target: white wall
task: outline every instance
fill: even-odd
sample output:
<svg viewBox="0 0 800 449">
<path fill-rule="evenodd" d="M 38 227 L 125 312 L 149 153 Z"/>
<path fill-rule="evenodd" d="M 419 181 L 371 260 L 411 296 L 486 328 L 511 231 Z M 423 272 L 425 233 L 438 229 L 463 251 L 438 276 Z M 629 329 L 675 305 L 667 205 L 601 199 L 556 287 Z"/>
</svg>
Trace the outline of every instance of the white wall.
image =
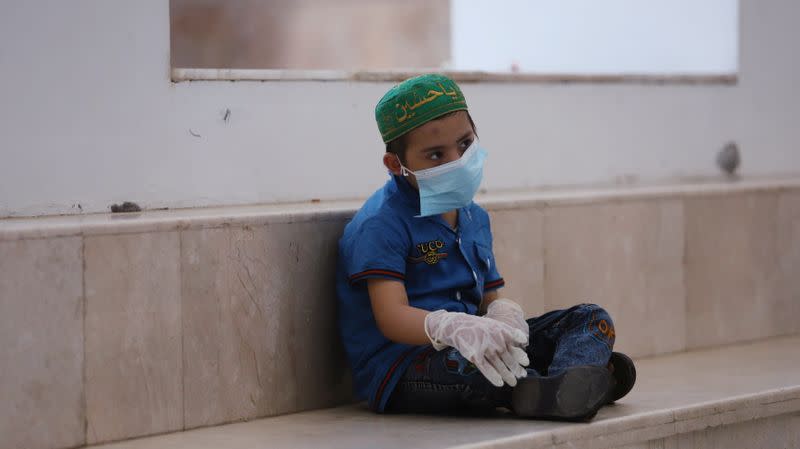
<svg viewBox="0 0 800 449">
<path fill-rule="evenodd" d="M 168 0 L 44 0 L 6 1 L 0 5 L 0 216 L 71 213 L 105 211 L 111 203 L 132 199 L 149 208 L 363 197 L 383 182 L 385 174 L 380 165 L 382 147 L 373 119 L 373 106 L 391 83 L 317 82 L 212 82 L 172 84 L 169 80 L 169 39 Z M 604 183 L 626 178 L 645 182 L 717 175 L 713 154 L 729 139 L 738 141 L 744 153 L 743 175 L 756 177 L 800 172 L 800 88 L 800 65 L 794 44 L 800 40 L 800 3 L 793 0 L 742 0 L 740 83 L 736 86 L 698 86 L 478 83 L 463 86 L 485 146 L 491 151 L 484 187 L 494 190 L 553 185 Z M 225 109 L 232 111 L 227 122 L 222 119 Z"/>
</svg>

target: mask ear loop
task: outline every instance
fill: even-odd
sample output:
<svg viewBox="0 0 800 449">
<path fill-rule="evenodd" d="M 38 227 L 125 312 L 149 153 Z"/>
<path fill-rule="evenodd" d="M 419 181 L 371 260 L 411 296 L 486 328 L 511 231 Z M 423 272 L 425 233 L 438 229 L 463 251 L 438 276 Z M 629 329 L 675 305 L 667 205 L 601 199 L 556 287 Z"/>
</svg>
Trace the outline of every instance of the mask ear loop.
<svg viewBox="0 0 800 449">
<path fill-rule="evenodd" d="M 401 172 L 402 176 L 407 177 L 410 175 L 408 174 L 414 174 L 410 170 L 405 167 L 399 159 L 399 156 L 395 155 L 397 160 L 400 165 L 401 168 Z"/>
</svg>

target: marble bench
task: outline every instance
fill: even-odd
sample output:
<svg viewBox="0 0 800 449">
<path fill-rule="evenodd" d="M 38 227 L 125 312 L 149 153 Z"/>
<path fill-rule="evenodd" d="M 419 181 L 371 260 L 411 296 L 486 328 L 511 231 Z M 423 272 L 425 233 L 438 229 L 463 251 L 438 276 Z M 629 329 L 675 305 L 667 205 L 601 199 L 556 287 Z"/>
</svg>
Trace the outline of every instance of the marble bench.
<svg viewBox="0 0 800 449">
<path fill-rule="evenodd" d="M 92 449 L 179 449 L 380 448 L 388 449 L 427 448 L 568 448 L 572 449 L 639 448 L 709 449 L 796 448 L 800 446 L 800 335 L 719 348 L 638 359 L 639 380 L 634 390 L 619 402 L 603 408 L 591 423 L 564 423 L 517 419 L 510 415 L 476 418 L 429 416 L 379 415 L 371 413 L 361 404 L 294 414 L 98 446 Z"/>
<path fill-rule="evenodd" d="M 63 449 L 321 409 L 311 417 L 344 416 L 357 422 L 368 418 L 365 432 L 377 431 L 384 419 L 360 413 L 357 408 L 329 409 L 353 402 L 349 377 L 335 326 L 334 278 L 337 240 L 358 202 L 290 204 L 0 220 L 0 448 Z M 638 359 L 800 333 L 800 178 L 722 183 L 489 194 L 478 199 L 491 213 L 497 264 L 507 282 L 504 294 L 521 302 L 529 316 L 581 302 L 601 303 L 615 318 L 618 349 Z M 646 398 L 637 393 L 624 403 L 603 412 L 591 429 L 611 418 L 628 422 L 631 418 L 613 415 Z M 532 426 L 504 420 L 502 426 Z"/>
</svg>

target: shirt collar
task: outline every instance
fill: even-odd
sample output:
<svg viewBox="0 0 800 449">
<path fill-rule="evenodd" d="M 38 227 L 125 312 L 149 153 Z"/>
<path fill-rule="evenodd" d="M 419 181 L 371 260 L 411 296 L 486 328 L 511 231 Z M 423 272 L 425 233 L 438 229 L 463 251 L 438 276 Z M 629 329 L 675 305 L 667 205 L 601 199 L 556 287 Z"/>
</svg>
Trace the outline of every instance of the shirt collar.
<svg viewBox="0 0 800 449">
<path fill-rule="evenodd" d="M 419 193 L 408 181 L 404 176 L 392 175 L 389 184 L 389 191 L 392 193 L 396 192 L 396 196 L 405 206 L 409 208 L 413 215 L 419 215 L 420 211 L 419 202 Z"/>
</svg>

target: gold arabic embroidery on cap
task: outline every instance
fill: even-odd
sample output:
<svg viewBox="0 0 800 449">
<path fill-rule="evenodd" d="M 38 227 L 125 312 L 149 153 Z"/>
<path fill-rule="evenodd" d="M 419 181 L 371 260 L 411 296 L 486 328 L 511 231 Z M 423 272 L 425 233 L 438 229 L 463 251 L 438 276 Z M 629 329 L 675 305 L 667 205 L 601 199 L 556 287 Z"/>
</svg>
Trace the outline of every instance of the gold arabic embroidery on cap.
<svg viewBox="0 0 800 449">
<path fill-rule="evenodd" d="M 375 109 L 375 117 L 384 143 L 389 142 L 419 126 L 442 115 L 459 110 L 467 110 L 466 101 L 459 87 L 452 79 L 440 74 L 427 74 L 408 79 L 390 89 L 379 102 Z"/>
</svg>

